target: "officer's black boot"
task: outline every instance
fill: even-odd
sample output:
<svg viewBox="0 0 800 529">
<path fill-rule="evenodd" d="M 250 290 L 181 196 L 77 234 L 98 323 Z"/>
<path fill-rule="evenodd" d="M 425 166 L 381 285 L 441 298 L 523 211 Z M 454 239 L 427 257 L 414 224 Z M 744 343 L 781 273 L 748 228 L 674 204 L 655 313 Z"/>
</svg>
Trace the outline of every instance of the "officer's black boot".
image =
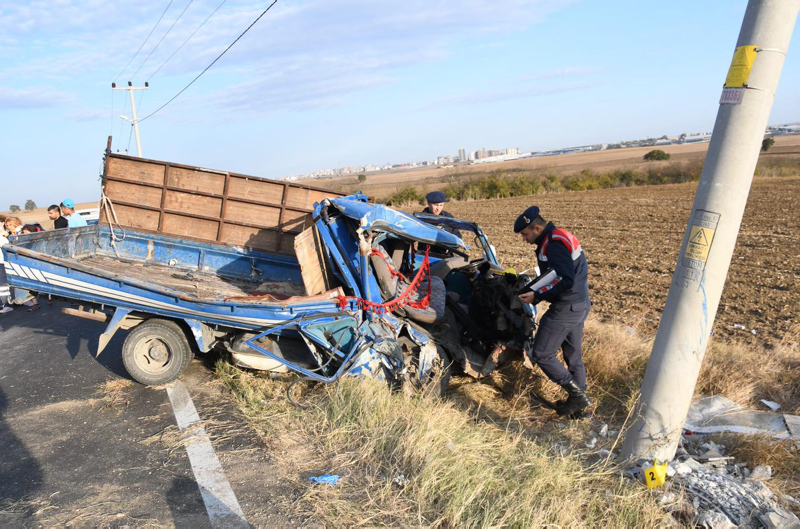
<svg viewBox="0 0 800 529">
<path fill-rule="evenodd" d="M 579 418 L 583 415 L 583 411 L 591 404 L 586 394 L 573 380 L 561 386 L 568 392 L 568 398 L 562 405 L 557 407 L 556 411 L 559 416 L 566 416 L 570 418 Z"/>
</svg>

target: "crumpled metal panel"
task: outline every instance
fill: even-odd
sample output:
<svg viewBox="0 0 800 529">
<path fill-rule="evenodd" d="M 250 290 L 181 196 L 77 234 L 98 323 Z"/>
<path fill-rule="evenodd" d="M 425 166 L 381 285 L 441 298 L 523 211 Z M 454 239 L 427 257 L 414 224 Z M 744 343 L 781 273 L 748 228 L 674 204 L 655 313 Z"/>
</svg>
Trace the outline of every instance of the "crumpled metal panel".
<svg viewBox="0 0 800 529">
<path fill-rule="evenodd" d="M 425 223 L 408 214 L 377 204 L 366 203 L 348 198 L 332 198 L 329 202 L 345 216 L 359 222 L 362 229 L 369 230 L 376 230 L 394 234 L 400 237 L 424 243 L 463 251 L 468 249 L 467 245 L 457 236 L 431 225 Z"/>
</svg>

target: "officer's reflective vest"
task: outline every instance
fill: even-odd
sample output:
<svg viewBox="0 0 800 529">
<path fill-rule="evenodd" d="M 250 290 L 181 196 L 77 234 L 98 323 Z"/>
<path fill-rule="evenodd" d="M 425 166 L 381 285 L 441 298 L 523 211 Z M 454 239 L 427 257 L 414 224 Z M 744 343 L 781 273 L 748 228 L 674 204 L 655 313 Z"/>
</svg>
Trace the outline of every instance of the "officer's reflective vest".
<svg viewBox="0 0 800 529">
<path fill-rule="evenodd" d="M 572 234 L 566 230 L 561 228 L 555 228 L 543 242 L 539 250 L 538 258 L 540 262 L 547 262 L 546 250 L 552 239 L 563 243 L 570 252 L 573 262 L 579 259 L 583 252 L 582 247 L 578 239 Z"/>
</svg>

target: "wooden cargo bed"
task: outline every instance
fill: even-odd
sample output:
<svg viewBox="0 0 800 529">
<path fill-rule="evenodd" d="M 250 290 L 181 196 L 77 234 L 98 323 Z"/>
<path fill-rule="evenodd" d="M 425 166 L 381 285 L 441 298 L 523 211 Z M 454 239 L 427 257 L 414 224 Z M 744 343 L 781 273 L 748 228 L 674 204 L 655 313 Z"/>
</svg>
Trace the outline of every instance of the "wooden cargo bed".
<svg viewBox="0 0 800 529">
<path fill-rule="evenodd" d="M 141 262 L 122 260 L 106 256 L 91 256 L 78 260 L 80 264 L 123 277 L 157 285 L 205 299 L 218 300 L 222 298 L 256 295 L 271 293 L 287 297 L 305 295 L 304 286 L 283 282 L 273 282 L 269 281 L 253 282 L 194 271 L 188 272 L 183 270 L 156 264 L 145 264 Z"/>
</svg>

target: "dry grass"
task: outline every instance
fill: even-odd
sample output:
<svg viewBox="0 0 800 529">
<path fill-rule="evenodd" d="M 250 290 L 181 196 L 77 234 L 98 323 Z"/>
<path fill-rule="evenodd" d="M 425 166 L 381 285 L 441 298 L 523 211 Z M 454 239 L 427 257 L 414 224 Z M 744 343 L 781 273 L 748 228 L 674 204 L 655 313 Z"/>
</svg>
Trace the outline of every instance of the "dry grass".
<svg viewBox="0 0 800 529">
<path fill-rule="evenodd" d="M 132 382 L 124 379 L 116 378 L 108 380 L 100 386 L 98 390 L 104 404 L 102 409 L 107 409 L 118 410 L 129 405 L 128 393 L 125 391 L 132 386 Z"/>
<path fill-rule="evenodd" d="M 747 345 L 728 342 L 712 342 L 707 353 L 699 378 L 696 393 L 708 395 L 722 395 L 742 405 L 757 405 L 760 399 L 772 400 L 780 403 L 786 413 L 795 414 L 800 413 L 800 396 L 797 391 L 800 386 L 800 324 L 796 324 L 777 347 L 772 350 L 760 349 Z"/>
<path fill-rule="evenodd" d="M 657 526 L 668 522 L 644 489 L 625 483 L 611 469 L 598 467 L 588 471 L 577 457 L 560 457 L 523 435 L 477 418 L 450 401 L 432 400 L 390 393 L 381 382 L 346 380 L 335 386 L 320 386 L 305 397 L 312 408 L 305 410 L 290 409 L 284 402 L 285 383 L 258 377 L 223 364 L 218 367 L 221 376 L 270 440 L 277 441 L 281 432 L 291 432 L 309 446 L 305 470 L 342 475 L 339 486 L 308 486 L 296 509 L 325 524 L 340 526 L 364 525 L 439 526 L 512 526 L 527 527 L 554 524 L 562 526 L 593 526 L 613 520 L 614 526 Z M 408 480 L 402 487 L 392 481 L 401 474 Z"/>
<path fill-rule="evenodd" d="M 292 508 L 325 525 L 537 526 L 551 524 L 562 526 L 657 526 L 671 523 L 653 500 L 654 494 L 635 484 L 623 482 L 617 469 L 583 449 L 592 421 L 559 422 L 548 409 L 530 408 L 527 392 L 532 388 L 552 398 L 561 397 L 559 389 L 516 361 L 482 382 L 455 377 L 446 400 L 431 400 L 390 393 L 381 382 L 346 380 L 336 386 L 294 386 L 306 393 L 294 397 L 310 407 L 304 410 L 289 406 L 285 394 L 288 383 L 249 373 L 221 363 L 217 371 L 262 436 L 290 457 L 298 488 L 306 490 Z M 798 332 L 793 332 L 777 348 L 757 350 L 737 344 L 717 341 L 710 346 L 697 389 L 698 394 L 720 394 L 747 406 L 764 397 L 781 402 L 788 411 L 798 409 Z M 585 356 L 596 417 L 618 431 L 632 410 L 653 341 L 629 327 L 590 319 L 586 325 Z M 754 437 L 732 436 L 722 442 L 752 466 L 769 463 L 776 473 L 772 485 L 780 492 L 797 495 L 800 457 L 794 445 Z M 338 486 L 307 485 L 304 478 L 329 472 L 343 476 Z M 401 473 L 408 480 L 402 487 L 393 482 Z M 614 437 L 601 441 L 606 448 L 614 447 Z"/>
</svg>

